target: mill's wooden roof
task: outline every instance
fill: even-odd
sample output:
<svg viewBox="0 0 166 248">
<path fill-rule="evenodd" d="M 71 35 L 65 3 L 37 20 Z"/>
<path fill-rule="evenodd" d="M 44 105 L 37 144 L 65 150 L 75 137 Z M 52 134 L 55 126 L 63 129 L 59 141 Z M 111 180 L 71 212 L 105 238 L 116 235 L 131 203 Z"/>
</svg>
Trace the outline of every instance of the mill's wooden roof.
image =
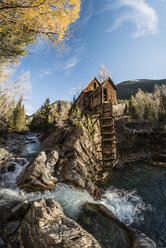
<svg viewBox="0 0 166 248">
<path fill-rule="evenodd" d="M 88 97 L 89 97 L 95 93 L 107 82 L 109 82 L 116 91 L 117 89 L 117 88 L 109 76 L 105 81 L 98 86 L 99 87 L 95 89 Z"/>
<path fill-rule="evenodd" d="M 99 86 L 100 84 L 100 82 L 96 79 L 98 78 L 94 77 L 93 78 L 89 83 L 83 90 L 83 92 L 86 91 L 86 90 L 90 85 L 92 82 L 96 82 Z"/>
</svg>

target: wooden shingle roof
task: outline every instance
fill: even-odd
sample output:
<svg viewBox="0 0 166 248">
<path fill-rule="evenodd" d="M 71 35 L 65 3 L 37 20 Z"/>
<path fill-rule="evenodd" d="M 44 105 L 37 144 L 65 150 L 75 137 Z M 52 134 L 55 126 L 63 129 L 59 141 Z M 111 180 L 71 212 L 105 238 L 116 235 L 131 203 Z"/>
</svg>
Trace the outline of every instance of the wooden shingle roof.
<svg viewBox="0 0 166 248">
<path fill-rule="evenodd" d="M 117 88 L 109 76 L 104 82 L 103 80 L 103 84 L 102 82 L 98 87 L 98 88 L 95 89 L 88 97 L 89 97 L 95 93 L 107 82 L 109 82 L 116 91 L 117 89 Z"/>
</svg>

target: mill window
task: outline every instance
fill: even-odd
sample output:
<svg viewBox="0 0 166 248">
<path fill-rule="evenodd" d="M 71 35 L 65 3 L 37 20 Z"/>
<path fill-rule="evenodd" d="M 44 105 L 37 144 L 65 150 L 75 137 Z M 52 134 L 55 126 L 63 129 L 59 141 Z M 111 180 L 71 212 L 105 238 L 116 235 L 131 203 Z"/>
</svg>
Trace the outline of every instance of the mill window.
<svg viewBox="0 0 166 248">
<path fill-rule="evenodd" d="M 94 82 L 94 89 L 96 89 L 97 85 L 96 87 L 96 82 Z"/>
<path fill-rule="evenodd" d="M 105 87 L 103 90 L 103 100 L 106 101 L 107 101 L 107 89 Z"/>
</svg>

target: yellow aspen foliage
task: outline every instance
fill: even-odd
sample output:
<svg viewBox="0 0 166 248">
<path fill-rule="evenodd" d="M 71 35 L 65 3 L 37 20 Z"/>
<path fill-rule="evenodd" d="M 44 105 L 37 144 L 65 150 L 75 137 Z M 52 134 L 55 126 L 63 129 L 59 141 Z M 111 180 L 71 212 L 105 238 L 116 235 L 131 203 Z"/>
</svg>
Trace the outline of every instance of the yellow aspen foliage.
<svg viewBox="0 0 166 248">
<path fill-rule="evenodd" d="M 10 50 L 9 53 L 15 52 L 15 56 L 20 55 L 19 51 L 15 51 L 15 46 L 18 46 L 19 43 L 22 47 L 20 50 L 22 51 L 25 46 L 32 43 L 32 40 L 42 36 L 47 37 L 51 43 L 55 44 L 58 42 L 62 42 L 64 38 L 68 37 L 67 33 L 70 24 L 74 22 L 79 18 L 79 14 L 80 10 L 81 0 L 0 0 L 0 41 L 2 44 L 3 50 L 0 49 L 0 57 L 3 56 L 5 49 Z M 6 40 L 10 41 L 9 42 L 9 46 L 7 45 Z M 23 38 L 24 35 L 27 38 Z M 11 46 L 12 49 L 10 49 L 10 44 Z"/>
</svg>

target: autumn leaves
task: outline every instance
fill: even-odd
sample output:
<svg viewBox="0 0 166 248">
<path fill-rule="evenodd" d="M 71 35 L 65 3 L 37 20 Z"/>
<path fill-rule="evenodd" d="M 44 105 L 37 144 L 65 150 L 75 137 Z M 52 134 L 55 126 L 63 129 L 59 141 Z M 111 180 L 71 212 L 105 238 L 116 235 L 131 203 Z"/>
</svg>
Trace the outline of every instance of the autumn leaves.
<svg viewBox="0 0 166 248">
<path fill-rule="evenodd" d="M 7 60 L 15 59 L 19 56 L 26 55 L 28 46 L 36 41 L 38 37 L 47 38 L 48 42 L 50 42 L 54 45 L 62 41 L 66 38 L 68 29 L 70 24 L 76 21 L 79 17 L 80 8 L 81 0 L 21 0 L 23 1 L 15 0 L 2 0 L 0 3 L 0 40 L 1 44 L 0 53 L 0 61 Z"/>
</svg>

